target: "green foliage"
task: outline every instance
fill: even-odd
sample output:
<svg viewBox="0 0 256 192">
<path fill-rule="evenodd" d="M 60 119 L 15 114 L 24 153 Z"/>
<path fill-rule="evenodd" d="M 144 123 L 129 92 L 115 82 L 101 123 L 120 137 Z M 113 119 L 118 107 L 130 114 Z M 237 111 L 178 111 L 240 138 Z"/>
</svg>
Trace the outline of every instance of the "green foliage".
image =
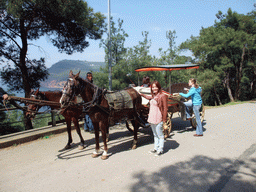
<svg viewBox="0 0 256 192">
<path fill-rule="evenodd" d="M 22 112 L 19 110 L 11 110 L 7 111 L 0 111 L 0 135 L 4 135 L 21 131 L 25 129 L 24 127 L 23 118 Z M 5 107 L 1 102 L 0 105 L 0 109 L 5 109 Z M 6 108 L 14 107 L 11 105 L 7 104 Z"/>
<path fill-rule="evenodd" d="M 214 26 L 201 29 L 199 37 L 192 37 L 180 46 L 181 49 L 190 49 L 196 57 L 196 61 L 200 63 L 200 67 L 202 75 L 201 79 L 211 84 L 209 76 L 218 78 L 219 80 L 214 83 L 215 87 L 215 91 L 213 91 L 214 86 L 208 87 L 210 95 L 207 96 L 209 101 L 216 101 L 217 94 L 224 93 L 228 95 L 220 95 L 220 99 L 223 103 L 227 101 L 227 97 L 232 101 L 239 99 L 248 99 L 250 94 L 255 96 L 255 89 L 250 88 L 249 85 L 254 85 L 251 87 L 255 87 L 255 66 L 254 62 L 255 58 L 254 54 L 256 50 L 255 42 L 256 32 L 255 12 L 246 15 L 235 13 L 230 8 L 225 16 L 220 12 L 215 16 L 220 20 L 215 22 Z M 203 71 L 207 69 L 215 76 L 211 76 L 209 71 Z M 202 77 L 207 73 L 204 80 Z"/>
<path fill-rule="evenodd" d="M 48 126 L 48 122 L 52 121 L 51 116 L 51 114 L 47 113 L 45 114 L 37 114 L 35 118 L 32 120 L 33 126 L 34 128 L 38 128 Z"/>
<path fill-rule="evenodd" d="M 116 23 L 113 21 L 113 17 L 111 17 L 111 23 L 110 21 L 111 27 L 111 45 L 109 39 L 109 35 L 107 35 L 107 38 L 108 39 L 102 39 L 99 46 L 102 47 L 104 47 L 105 51 L 105 62 L 108 63 L 109 55 L 109 46 L 111 49 L 111 60 L 112 66 L 114 66 L 119 63 L 120 60 L 122 56 L 126 51 L 126 48 L 124 47 L 124 43 L 128 35 L 124 30 L 122 27 L 124 21 L 119 18 L 117 24 L 117 29 L 115 26 Z M 107 25 L 105 25 L 104 32 L 107 34 L 108 34 L 108 30 Z"/>
<path fill-rule="evenodd" d="M 176 44 L 175 39 L 177 38 L 175 29 L 174 31 L 169 30 L 169 31 L 166 32 L 166 37 L 169 41 L 169 48 L 165 51 L 163 51 L 161 47 L 159 50 L 161 56 L 160 59 L 160 63 L 165 64 L 163 65 L 167 65 L 174 64 L 174 60 L 177 56 L 178 51 L 176 46 L 174 45 Z"/>
</svg>

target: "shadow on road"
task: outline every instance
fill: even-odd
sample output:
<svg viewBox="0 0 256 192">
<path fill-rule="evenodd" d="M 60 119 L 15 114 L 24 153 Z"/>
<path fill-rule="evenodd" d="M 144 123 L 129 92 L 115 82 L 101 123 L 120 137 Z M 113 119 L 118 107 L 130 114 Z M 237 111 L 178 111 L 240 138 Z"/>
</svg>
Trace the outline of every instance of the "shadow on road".
<svg viewBox="0 0 256 192">
<path fill-rule="evenodd" d="M 133 133 L 129 132 L 125 127 L 124 129 L 121 125 L 122 128 L 117 128 L 118 131 L 117 131 L 113 133 L 110 132 L 110 140 L 108 143 L 108 152 L 113 154 L 112 155 L 125 151 L 130 150 L 131 150 L 131 148 L 133 140 Z M 175 141 L 171 139 L 174 134 L 173 131 L 177 131 L 177 133 L 181 133 L 194 131 L 196 130 L 192 128 L 190 121 L 183 121 L 181 118 L 177 117 L 176 118 L 172 118 L 172 131 L 169 138 L 166 140 L 165 145 L 165 152 L 167 152 L 171 149 L 175 149 L 178 148 L 179 144 Z M 72 145 L 71 149 L 66 150 L 61 152 L 57 155 L 58 159 L 69 159 L 81 157 L 91 155 L 93 152 L 95 148 L 95 139 L 93 138 L 91 139 L 85 140 L 86 145 L 87 147 L 81 151 L 77 151 L 77 146 L 78 148 L 79 143 L 76 143 Z M 139 147 L 150 144 L 153 144 L 153 137 L 151 128 L 144 128 L 140 127 L 138 133 L 138 142 L 137 147 Z M 100 136 L 100 145 L 103 149 L 103 144 L 101 138 L 101 134 Z M 204 126 L 205 122 L 204 120 L 203 124 Z M 110 130 L 113 129 L 111 126 Z"/>
<path fill-rule="evenodd" d="M 110 132 L 109 140 L 108 145 L 108 152 L 114 154 L 129 150 L 131 150 L 132 143 L 134 138 L 132 133 L 125 129 L 121 129 L 113 133 Z M 85 149 L 81 150 L 78 151 L 77 146 L 78 148 L 79 143 L 76 143 L 72 145 L 71 149 L 66 150 L 62 152 L 61 152 L 57 155 L 58 159 L 66 159 L 64 160 L 75 158 L 91 155 L 93 152 L 95 148 L 95 139 L 94 137 L 91 139 L 85 140 L 85 142 L 87 146 Z M 150 127 L 146 129 L 140 128 L 139 132 L 138 133 L 138 142 L 137 147 L 140 147 L 149 144 L 153 143 L 153 138 Z M 103 144 L 102 139 L 100 133 L 100 145 L 103 150 Z"/>
<path fill-rule="evenodd" d="M 108 145 L 108 152 L 113 154 L 112 155 L 122 152 L 126 151 L 131 150 L 132 143 L 134 138 L 133 133 L 130 132 L 125 129 L 120 129 L 120 132 L 119 130 L 113 133 L 110 132 L 109 140 Z M 86 148 L 82 150 L 77 150 L 79 143 L 76 143 L 71 146 L 71 149 L 66 150 L 61 152 L 57 155 L 58 159 L 65 159 L 65 160 L 87 156 L 92 154 L 95 148 L 95 138 L 91 138 L 93 139 L 85 140 L 85 142 L 87 146 Z M 150 127 L 148 128 L 140 128 L 138 134 L 138 142 L 137 147 L 141 147 L 149 144 L 152 145 L 154 141 L 152 132 Z M 169 150 L 178 148 L 179 144 L 175 141 L 171 139 L 171 135 L 166 141 L 165 143 L 164 152 L 168 152 Z M 103 144 L 101 136 L 100 138 L 100 145 L 103 151 Z"/>
<path fill-rule="evenodd" d="M 182 192 L 189 191 L 189 192 L 196 191 L 221 191 L 232 178 L 234 183 L 236 187 L 235 187 L 227 191 L 256 191 L 256 186 L 249 182 L 241 179 L 239 176 L 233 177 L 236 173 L 243 174 L 247 174 L 245 173 L 239 172 L 239 168 L 241 165 L 245 166 L 249 169 L 255 174 L 255 166 L 250 168 L 250 163 L 255 162 L 255 159 L 251 159 L 246 163 L 242 161 L 238 163 L 236 161 L 234 162 L 230 159 L 226 158 L 218 159 L 213 159 L 206 156 L 196 156 L 188 161 L 180 162 L 170 166 L 165 167 L 156 172 L 149 174 L 145 172 L 140 172 L 133 175 L 133 177 L 137 182 L 132 186 L 130 191 L 137 192 L 144 191 L 148 191 L 152 192 L 157 191 L 184 191 Z M 249 175 L 255 179 L 256 175 Z"/>
<path fill-rule="evenodd" d="M 177 133 L 191 132 L 196 130 L 193 128 L 192 128 L 190 121 L 184 121 L 179 117 L 174 117 L 176 118 L 172 118 L 172 128 L 173 132 L 174 130 L 178 132 Z M 206 128 L 205 130 L 204 125 L 206 125 L 206 121 L 204 120 L 202 124 L 203 126 L 203 131 L 206 131 Z"/>
</svg>

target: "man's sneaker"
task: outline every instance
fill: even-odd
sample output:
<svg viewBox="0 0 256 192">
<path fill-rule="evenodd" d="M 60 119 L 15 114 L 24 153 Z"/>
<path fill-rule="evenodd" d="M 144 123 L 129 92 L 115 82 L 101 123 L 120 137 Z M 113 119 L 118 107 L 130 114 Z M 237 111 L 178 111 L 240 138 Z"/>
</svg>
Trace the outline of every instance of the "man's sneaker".
<svg viewBox="0 0 256 192">
<path fill-rule="evenodd" d="M 157 150 L 153 149 L 154 150 L 151 150 L 148 152 L 153 154 L 157 152 Z"/>
<path fill-rule="evenodd" d="M 163 154 L 163 152 L 159 151 L 161 152 L 157 152 L 155 155 L 155 156 L 159 156 Z"/>
</svg>

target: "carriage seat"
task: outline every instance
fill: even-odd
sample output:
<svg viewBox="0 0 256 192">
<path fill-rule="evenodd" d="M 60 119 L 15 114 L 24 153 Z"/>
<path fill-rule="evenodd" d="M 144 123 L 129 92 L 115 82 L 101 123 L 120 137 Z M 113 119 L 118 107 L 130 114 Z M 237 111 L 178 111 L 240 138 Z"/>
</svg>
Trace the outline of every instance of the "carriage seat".
<svg viewBox="0 0 256 192">
<path fill-rule="evenodd" d="M 151 95 L 151 88 L 149 87 L 144 87 L 136 86 L 138 87 L 133 87 L 133 90 L 134 88 L 137 92 L 148 95 Z M 149 102 L 149 100 L 145 99 L 147 98 L 142 97 L 142 105 L 147 105 Z"/>
</svg>

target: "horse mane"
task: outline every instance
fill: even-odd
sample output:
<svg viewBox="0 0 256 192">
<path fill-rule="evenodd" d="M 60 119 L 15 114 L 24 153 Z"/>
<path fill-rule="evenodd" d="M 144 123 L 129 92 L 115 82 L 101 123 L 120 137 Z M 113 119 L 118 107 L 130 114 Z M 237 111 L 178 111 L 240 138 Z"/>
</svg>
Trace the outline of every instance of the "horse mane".
<svg viewBox="0 0 256 192">
<path fill-rule="evenodd" d="M 82 85 L 84 87 L 83 90 L 87 87 L 86 86 L 85 84 L 89 85 L 89 86 L 92 90 L 93 94 L 95 92 L 95 88 L 99 90 L 98 91 L 95 100 L 96 98 L 97 104 L 100 104 L 102 100 L 102 96 L 103 98 L 105 93 L 103 90 L 103 88 L 100 88 L 96 85 L 92 83 L 87 79 L 81 78 L 82 77 L 77 77 L 77 79 Z"/>
</svg>

